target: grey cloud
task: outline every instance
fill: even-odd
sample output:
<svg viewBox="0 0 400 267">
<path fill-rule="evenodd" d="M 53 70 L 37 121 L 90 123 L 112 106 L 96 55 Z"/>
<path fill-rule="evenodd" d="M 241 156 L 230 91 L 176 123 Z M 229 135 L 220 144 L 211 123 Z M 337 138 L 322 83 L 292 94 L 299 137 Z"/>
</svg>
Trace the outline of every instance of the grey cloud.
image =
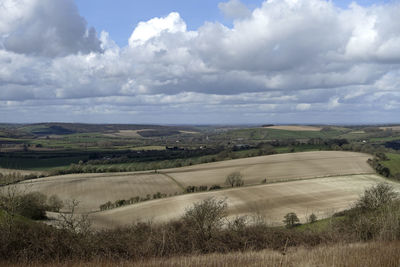
<svg viewBox="0 0 400 267">
<path fill-rule="evenodd" d="M 15 8 L 24 10 L 24 5 L 32 5 L 30 10 L 26 10 L 25 13 L 21 14 L 22 18 L 13 22 L 13 25 L 4 26 L 2 30 L 3 40 L 3 45 L 6 50 L 21 54 L 50 57 L 61 56 L 81 52 L 79 53 L 101 52 L 100 42 L 97 37 L 96 29 L 92 28 L 87 29 L 87 24 L 84 18 L 80 16 L 76 6 L 72 0 L 33 0 L 29 1 L 14 1 L 14 5 L 5 5 L 0 13 L 15 12 Z"/>
<path fill-rule="evenodd" d="M 225 16 L 229 18 L 236 19 L 240 19 L 248 17 L 251 15 L 251 11 L 242 3 L 238 0 L 230 0 L 227 2 L 223 2 L 218 4 L 218 6 Z"/>
</svg>

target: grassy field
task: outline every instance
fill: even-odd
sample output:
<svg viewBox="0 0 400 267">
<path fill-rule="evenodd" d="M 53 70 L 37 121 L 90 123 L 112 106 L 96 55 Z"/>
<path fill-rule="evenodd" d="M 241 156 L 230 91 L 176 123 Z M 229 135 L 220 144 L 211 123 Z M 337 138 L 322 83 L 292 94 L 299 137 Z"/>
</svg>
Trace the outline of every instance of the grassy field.
<svg viewBox="0 0 400 267">
<path fill-rule="evenodd" d="M 399 173 L 400 173 L 400 154 L 388 153 L 386 154 L 389 159 L 390 160 L 384 161 L 382 163 L 384 166 L 389 168 L 392 175 Z"/>
<path fill-rule="evenodd" d="M 322 138 L 335 138 L 346 132 L 337 129 L 333 129 L 328 131 L 315 131 L 293 130 L 274 129 L 266 128 L 250 128 L 248 129 L 243 129 L 233 130 L 219 134 L 212 138 L 224 140 L 233 140 L 237 139 L 250 140 L 273 140 L 296 139 Z"/>
<path fill-rule="evenodd" d="M 182 195 L 169 198 L 150 201 L 92 214 L 91 218 L 96 228 L 112 228 L 118 226 L 127 225 L 135 221 L 145 221 L 152 220 L 158 222 L 163 222 L 180 217 L 189 206 L 196 202 L 212 197 L 219 199 L 227 199 L 230 216 L 247 215 L 260 215 L 271 225 L 281 225 L 284 215 L 290 212 L 296 212 L 302 222 L 313 212 L 320 218 L 330 217 L 334 213 L 348 208 L 363 192 L 367 188 L 385 180 L 377 175 L 355 175 L 313 179 L 238 188 L 193 194 Z M 396 188 L 400 189 L 399 185 L 393 183 Z"/>
</svg>

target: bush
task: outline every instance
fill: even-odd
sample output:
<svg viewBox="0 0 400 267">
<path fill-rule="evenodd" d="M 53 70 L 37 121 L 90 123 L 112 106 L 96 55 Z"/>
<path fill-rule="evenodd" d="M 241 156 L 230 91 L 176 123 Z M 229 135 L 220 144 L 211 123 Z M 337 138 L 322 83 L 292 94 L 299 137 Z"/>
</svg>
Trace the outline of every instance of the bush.
<svg viewBox="0 0 400 267">
<path fill-rule="evenodd" d="M 0 208 L 7 212 L 9 214 L 17 214 L 25 217 L 31 219 L 38 220 L 46 218 L 46 212 L 47 206 L 46 202 L 47 198 L 44 194 L 37 192 L 28 193 L 24 194 L 17 192 L 15 188 L 10 188 L 6 191 L 0 195 Z"/>
<path fill-rule="evenodd" d="M 32 192 L 34 193 L 29 193 L 20 197 L 20 204 L 18 210 L 17 208 L 17 213 L 25 217 L 36 220 L 44 219 L 46 218 L 46 214 L 45 212 L 47 208 L 47 206 L 46 202 L 47 198 L 44 194 L 37 192 Z"/>
<path fill-rule="evenodd" d="M 385 205 L 392 203 L 399 195 L 394 191 L 394 187 L 386 183 L 379 183 L 377 185 L 365 190 L 364 194 L 357 202 L 355 207 L 366 210 L 375 210 Z"/>
<path fill-rule="evenodd" d="M 283 223 L 285 223 L 286 227 L 289 228 L 293 227 L 298 223 L 301 221 L 299 219 L 296 214 L 297 213 L 291 212 L 287 214 L 284 217 Z"/>
<path fill-rule="evenodd" d="M 64 204 L 62 200 L 56 195 L 51 195 L 48 200 L 47 202 L 48 204 L 48 209 L 49 211 L 58 212 L 64 207 Z"/>
<path fill-rule="evenodd" d="M 227 215 L 227 205 L 226 200 L 217 200 L 214 198 L 209 198 L 193 205 L 190 209 L 186 210 L 182 220 L 193 230 L 193 234 L 198 242 L 204 242 L 210 239 L 215 235 L 217 231 L 221 230 Z"/>
<path fill-rule="evenodd" d="M 212 185 L 209 189 L 209 191 L 222 189 L 223 188 L 219 185 Z"/>
<path fill-rule="evenodd" d="M 317 221 L 317 217 L 313 212 L 308 218 L 308 220 L 307 218 L 308 223 L 313 223 Z"/>
<path fill-rule="evenodd" d="M 243 177 L 240 172 L 233 172 L 226 177 L 226 181 L 225 182 L 226 184 L 231 186 L 232 187 L 239 187 L 244 185 Z"/>
</svg>

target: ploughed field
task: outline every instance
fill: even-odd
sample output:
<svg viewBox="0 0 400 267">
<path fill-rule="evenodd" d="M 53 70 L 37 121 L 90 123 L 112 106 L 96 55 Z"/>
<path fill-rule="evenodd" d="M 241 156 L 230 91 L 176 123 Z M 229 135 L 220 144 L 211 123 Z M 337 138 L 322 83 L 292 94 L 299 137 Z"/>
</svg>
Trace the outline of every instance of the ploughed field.
<svg viewBox="0 0 400 267">
<path fill-rule="evenodd" d="M 272 225 L 281 225 L 284 216 L 290 212 L 296 212 L 301 222 L 305 222 L 307 217 L 312 213 L 316 214 L 319 219 L 331 216 L 336 212 L 349 208 L 359 197 L 365 189 L 385 180 L 374 174 L 341 176 L 311 179 L 229 189 L 225 190 L 183 195 L 150 201 L 106 211 L 91 214 L 91 218 L 96 228 L 111 228 L 130 224 L 137 221 L 145 221 L 163 222 L 178 218 L 184 214 L 185 210 L 193 204 L 211 197 L 227 200 L 229 216 L 234 217 L 242 215 L 264 219 L 268 223 Z M 399 184 L 393 184 L 396 189 L 400 190 Z"/>
<path fill-rule="evenodd" d="M 145 197 L 150 193 L 151 197 L 154 193 L 161 192 L 168 195 L 172 195 L 176 193 L 181 193 L 182 189 L 174 182 L 169 178 L 164 175 L 145 172 L 139 173 L 97 174 L 87 174 L 69 175 L 50 177 L 33 180 L 29 180 L 19 184 L 19 188 L 22 190 L 42 192 L 48 196 L 55 194 L 60 197 L 63 201 L 75 199 L 79 201 L 79 205 L 77 209 L 80 212 L 91 212 L 99 210 L 99 206 L 108 201 L 114 201 L 122 199 L 127 199 L 138 196 Z"/>
<path fill-rule="evenodd" d="M 321 131 L 322 128 L 318 127 L 311 126 L 295 125 L 277 125 L 275 126 L 268 126 L 263 128 L 282 130 L 293 131 Z"/>
<path fill-rule="evenodd" d="M 258 184 L 264 179 L 268 182 L 288 181 L 289 180 L 331 176 L 342 175 L 372 173 L 374 172 L 368 164 L 366 160 L 372 156 L 354 152 L 330 151 L 318 151 L 316 152 L 304 152 L 255 157 L 217 162 L 166 170 L 164 172 L 171 176 L 178 182 L 184 186 L 195 185 L 211 185 L 216 184 L 223 185 L 228 174 L 237 171 L 241 173 L 245 182 L 245 185 Z"/>
<path fill-rule="evenodd" d="M 146 220 L 163 221 L 179 217 L 191 204 L 210 197 L 227 198 L 230 216 L 253 214 L 259 214 L 272 224 L 279 224 L 286 213 L 295 211 L 304 222 L 304 217 L 314 212 L 320 218 L 328 216 L 337 211 L 345 209 L 358 198 L 365 188 L 385 180 L 374 174 L 373 170 L 367 163 L 367 159 L 372 156 L 363 153 L 334 151 L 319 151 L 272 155 L 224 161 L 179 168 L 142 172 L 121 173 L 77 174 L 50 177 L 25 181 L 17 185 L 20 190 L 41 192 L 49 196 L 56 193 L 62 200 L 77 199 L 80 203 L 77 211 L 81 213 L 91 212 L 90 217 L 96 227 L 113 227 L 132 223 L 137 220 Z M 105 211 L 99 211 L 102 204 L 135 197 L 152 196 L 158 192 L 164 194 L 164 198 L 142 202 Z M 181 195 L 186 186 L 219 185 L 226 187 L 222 190 Z M 225 183 L 226 175 L 236 171 L 241 172 L 245 186 L 238 188 L 229 188 Z M 267 184 L 261 184 L 265 178 Z"/>
<path fill-rule="evenodd" d="M 113 202 L 122 199 L 127 199 L 138 196 L 145 197 L 159 192 L 168 196 L 182 193 L 187 186 L 216 185 L 226 186 L 225 181 L 227 175 L 238 170 L 242 174 L 245 186 L 252 185 L 259 185 L 265 178 L 267 183 L 321 177 L 370 173 L 374 172 L 366 162 L 370 155 L 360 153 L 333 151 L 319 151 L 317 152 L 307 152 L 272 155 L 232 160 L 203 164 L 186 167 L 147 172 L 87 174 L 74 174 L 50 177 L 40 179 L 28 180 L 18 185 L 22 190 L 38 191 L 48 195 L 56 194 L 63 200 L 75 199 L 81 202 L 78 211 L 83 212 L 99 211 L 99 206 L 109 201 Z"/>
</svg>

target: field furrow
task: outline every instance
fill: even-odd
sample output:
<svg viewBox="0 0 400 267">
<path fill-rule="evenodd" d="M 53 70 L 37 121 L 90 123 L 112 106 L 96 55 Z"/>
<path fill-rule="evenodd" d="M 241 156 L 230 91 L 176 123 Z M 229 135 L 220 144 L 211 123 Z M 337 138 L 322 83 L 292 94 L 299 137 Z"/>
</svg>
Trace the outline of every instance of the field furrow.
<svg viewBox="0 0 400 267">
<path fill-rule="evenodd" d="M 283 216 L 289 212 L 296 212 L 302 222 L 312 213 L 316 214 L 320 219 L 330 216 L 334 213 L 350 207 L 356 201 L 366 188 L 386 180 L 376 175 L 369 174 L 364 175 L 340 176 L 262 185 L 210 192 L 182 195 L 169 198 L 156 200 L 123 207 L 116 209 L 92 214 L 91 218 L 96 228 L 112 228 L 118 226 L 127 225 L 137 221 L 147 221 L 164 222 L 168 220 L 179 218 L 193 203 L 212 197 L 219 199 L 226 198 L 229 209 L 229 215 L 232 217 L 240 215 L 253 215 L 262 216 L 269 224 L 276 225 L 282 224 Z M 399 192 L 400 185 L 392 183 Z"/>
<path fill-rule="evenodd" d="M 17 185 L 21 190 L 30 191 L 38 191 L 48 195 L 56 194 L 63 200 L 75 199 L 81 202 L 78 212 L 93 212 L 99 210 L 99 206 L 109 201 L 113 202 L 124 199 L 126 200 L 137 196 L 141 197 L 152 196 L 158 192 L 168 196 L 183 192 L 188 185 L 205 185 L 209 186 L 217 184 L 225 187 L 225 180 L 227 175 L 235 171 L 241 172 L 245 185 L 259 185 L 265 178 L 267 183 L 273 183 L 285 181 L 342 175 L 363 174 L 373 173 L 372 168 L 366 163 L 370 155 L 352 152 L 330 151 L 318 151 L 316 152 L 309 152 L 273 155 L 224 161 L 171 169 L 159 170 L 158 173 L 152 172 L 85 174 L 75 174 L 51 177 L 26 181 Z M 232 194 L 264 194 L 247 189 L 251 191 L 237 192 Z M 197 198 L 192 196 L 183 196 L 182 203 L 177 207 L 186 207 L 185 197 Z M 146 218 L 148 212 L 152 216 L 152 211 L 143 210 L 138 214 L 146 214 L 142 217 Z M 165 210 L 175 209 L 177 203 L 169 207 L 164 207 Z M 258 204 L 249 200 L 248 206 Z M 172 201 L 167 198 L 160 201 Z M 238 209 L 242 209 L 239 205 Z M 166 214 L 162 216 L 170 216 Z"/>
</svg>

